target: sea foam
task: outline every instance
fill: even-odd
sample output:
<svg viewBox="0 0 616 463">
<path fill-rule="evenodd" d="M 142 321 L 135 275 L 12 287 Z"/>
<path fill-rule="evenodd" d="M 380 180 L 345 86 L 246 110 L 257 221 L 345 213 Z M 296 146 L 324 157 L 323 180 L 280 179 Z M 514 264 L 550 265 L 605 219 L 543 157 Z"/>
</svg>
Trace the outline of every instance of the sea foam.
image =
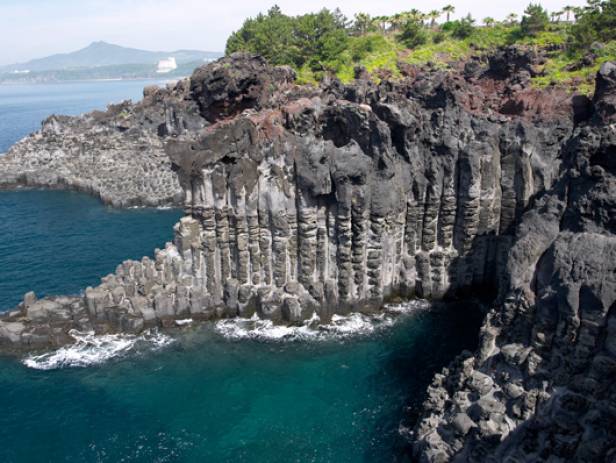
<svg viewBox="0 0 616 463">
<path fill-rule="evenodd" d="M 256 315 L 251 318 L 238 318 L 221 320 L 215 323 L 214 328 L 216 332 L 226 338 L 235 340 L 248 339 L 267 341 L 319 341 L 369 335 L 393 325 L 404 315 L 427 309 L 430 305 L 424 300 L 416 300 L 410 302 L 386 306 L 383 311 L 375 314 L 369 314 L 353 313 L 345 316 L 339 315 L 333 315 L 329 323 L 322 323 L 318 315 L 314 314 L 312 318 L 297 326 L 276 325 L 272 321 L 260 319 Z"/>
<path fill-rule="evenodd" d="M 421 299 L 405 303 L 385 306 L 383 311 L 373 314 L 354 313 L 344 316 L 335 314 L 328 323 L 322 323 L 316 314 L 299 326 L 276 325 L 270 320 L 259 319 L 256 315 L 251 318 L 238 318 L 221 320 L 214 323 L 214 331 L 225 338 L 231 340 L 249 339 L 263 341 L 319 341 L 341 339 L 369 335 L 392 326 L 405 315 L 411 314 L 428 308 L 429 304 Z M 122 356 L 135 352 L 140 346 L 149 350 L 157 350 L 173 342 L 172 338 L 155 330 L 150 330 L 139 336 L 123 334 L 96 335 L 92 332 L 85 333 L 73 329 L 69 334 L 75 339 L 74 343 L 50 352 L 26 357 L 22 363 L 31 369 L 48 370 L 72 367 L 86 367 L 101 364 L 113 358 Z M 177 320 L 177 326 L 191 325 L 192 319 Z"/>
<path fill-rule="evenodd" d="M 48 370 L 71 367 L 86 367 L 103 363 L 115 357 L 121 356 L 133 351 L 141 344 L 151 349 L 159 349 L 173 342 L 172 338 L 155 331 L 150 330 L 139 336 L 120 334 L 96 335 L 92 332 L 80 332 L 76 330 L 71 330 L 70 335 L 75 339 L 75 343 L 60 348 L 54 351 L 38 355 L 30 355 L 23 360 L 23 364 L 30 368 L 44 370 Z"/>
</svg>

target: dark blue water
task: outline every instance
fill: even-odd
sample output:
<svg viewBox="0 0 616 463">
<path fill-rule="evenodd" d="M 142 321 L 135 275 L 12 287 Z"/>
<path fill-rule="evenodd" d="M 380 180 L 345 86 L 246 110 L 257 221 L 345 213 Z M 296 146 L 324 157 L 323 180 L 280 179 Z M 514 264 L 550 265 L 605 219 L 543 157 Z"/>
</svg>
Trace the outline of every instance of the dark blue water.
<svg viewBox="0 0 616 463">
<path fill-rule="evenodd" d="M 143 87 L 147 85 L 160 83 L 160 81 L 148 80 L 127 81 L 74 82 L 68 83 L 29 85 L 0 85 L 0 153 L 6 152 L 11 145 L 30 133 L 39 129 L 42 121 L 51 114 L 77 115 L 96 109 L 104 109 L 110 103 L 117 103 L 126 99 L 141 100 Z"/>
<path fill-rule="evenodd" d="M 96 200 L 82 194 L 63 192 L 0 192 L 0 311 L 8 309 L 19 302 L 24 292 L 34 289 L 39 295 L 77 293 L 88 285 L 95 285 L 101 277 L 113 271 L 125 259 L 152 255 L 155 247 L 159 247 L 172 238 L 172 226 L 180 215 L 177 211 L 138 210 L 122 211 L 104 207 Z M 41 121 L 52 114 L 76 115 L 96 109 L 103 109 L 110 103 L 116 103 L 126 99 L 141 100 L 144 85 L 162 83 L 154 80 L 80 82 L 36 85 L 0 85 L 0 153 L 4 152 L 15 142 L 40 127 Z"/>
<path fill-rule="evenodd" d="M 476 325 L 469 321 L 468 306 L 447 313 L 417 313 L 376 334 L 344 340 L 292 342 L 229 341 L 206 327 L 160 351 L 132 355 L 97 367 L 43 371 L 29 369 L 14 361 L 0 361 L 0 462 L 18 462 L 239 462 L 381 462 L 404 461 L 404 444 L 398 433 L 400 423 L 408 416 L 407 407 L 417 406 L 432 375 L 464 347 L 473 347 Z"/>
<path fill-rule="evenodd" d="M 9 309 L 18 303 L 26 291 L 33 290 L 39 295 L 64 294 L 76 294 L 89 285 L 96 285 L 101 277 L 113 272 L 119 263 L 129 258 L 139 259 L 143 256 L 152 256 L 156 247 L 162 248 L 173 237 L 172 228 L 181 215 L 180 211 L 172 210 L 165 211 L 144 209 L 119 210 L 104 206 L 98 200 L 80 193 L 56 191 L 28 191 L 0 192 L 0 311 Z"/>
<path fill-rule="evenodd" d="M 25 367 L 20 358 L 0 357 L 0 462 L 380 462 L 405 461 L 405 446 L 399 435 L 399 426 L 419 404 L 432 375 L 463 349 L 475 347 L 478 321 L 471 306 L 457 306 L 446 312 L 422 311 L 401 317 L 395 324 L 368 334 L 321 340 L 285 342 L 228 339 L 210 324 L 178 336 L 175 342 L 154 352 L 149 343 L 102 364 L 83 368 L 65 368 L 43 371 Z M 114 210 L 83 194 L 68 192 L 21 191 L 0 193 L 0 311 L 15 305 L 26 291 L 35 290 L 39 295 L 76 293 L 113 270 L 122 260 L 150 254 L 172 237 L 172 226 L 179 216 L 178 211 Z M 41 119 L 52 113 L 79 113 L 130 97 L 139 98 L 142 82 L 107 82 L 0 88 L 0 152 L 39 125 Z"/>
</svg>

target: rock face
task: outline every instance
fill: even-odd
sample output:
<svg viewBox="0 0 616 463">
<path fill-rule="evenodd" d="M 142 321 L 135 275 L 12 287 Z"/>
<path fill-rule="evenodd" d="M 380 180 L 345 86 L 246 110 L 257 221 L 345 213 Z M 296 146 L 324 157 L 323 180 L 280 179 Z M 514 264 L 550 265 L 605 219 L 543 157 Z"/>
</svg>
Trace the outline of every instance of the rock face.
<svg viewBox="0 0 616 463">
<path fill-rule="evenodd" d="M 168 118 L 177 112 L 182 114 L 181 122 L 191 128 L 191 114 L 193 102 L 186 104 L 183 99 L 189 90 L 179 83 L 173 90 L 151 87 L 144 89 L 144 99 L 135 105 L 127 101 L 117 105 L 110 105 L 106 112 L 95 111 L 79 117 L 51 116 L 43 122 L 41 130 L 25 138 L 16 144 L 4 155 L 0 156 L 0 189 L 13 188 L 20 186 L 71 189 L 87 192 L 99 197 L 105 203 L 118 207 L 143 206 L 168 206 L 181 204 L 182 192 L 168 158 L 165 154 L 160 134 L 165 132 Z M 196 123 L 203 124 L 200 117 Z"/>
<path fill-rule="evenodd" d="M 614 160 L 616 137 L 610 124 L 616 77 L 609 64 L 601 70 L 594 102 L 559 98 L 553 90 L 541 93 L 527 86 L 534 58 L 509 50 L 483 64 L 477 63 L 460 74 L 430 70 L 416 71 L 405 81 L 373 83 L 361 71 L 352 86 L 328 80 L 320 88 L 295 86 L 290 69 L 270 67 L 259 57 L 238 54 L 201 68 L 174 88 L 147 92 L 148 108 L 163 108 L 153 145 L 163 147 L 179 179 L 186 215 L 176 226 L 174 241 L 152 259 L 124 262 L 96 288 L 87 288 L 83 297 L 37 299 L 29 293 L 19 308 L 0 319 L 0 343 L 14 347 L 66 344 L 68 329 L 138 332 L 149 326 L 168 326 L 175 320 L 259 315 L 278 322 L 297 323 L 316 312 L 323 320 L 338 312 L 378 310 L 387 298 L 416 296 L 437 299 L 480 293 L 495 298 L 494 308 L 486 318 L 479 352 L 465 354 L 434 380 L 412 439 L 415 456 L 422 461 L 540 459 L 551 453 L 564 459 L 607 458 L 615 440 L 606 433 L 614 423 L 615 325 Z M 502 106 L 504 97 L 515 103 Z"/>
<path fill-rule="evenodd" d="M 592 120 L 578 126 L 563 148 L 561 174 L 553 186 L 536 198 L 517 226 L 514 243 L 509 253 L 504 280 L 494 309 L 490 311 L 482 329 L 480 348 L 476 353 L 463 355 L 434 379 L 423 407 L 423 414 L 412 436 L 416 457 L 422 461 L 614 461 L 616 457 L 616 386 L 616 132 L 611 124 L 616 102 L 616 68 L 607 62 L 598 75 Z"/>
</svg>

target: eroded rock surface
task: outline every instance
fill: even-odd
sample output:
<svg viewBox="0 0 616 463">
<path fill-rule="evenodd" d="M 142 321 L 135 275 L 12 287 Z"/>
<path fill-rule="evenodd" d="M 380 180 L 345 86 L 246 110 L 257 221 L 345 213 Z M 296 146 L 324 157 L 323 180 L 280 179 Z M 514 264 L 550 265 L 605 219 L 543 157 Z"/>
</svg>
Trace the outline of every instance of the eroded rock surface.
<svg viewBox="0 0 616 463">
<path fill-rule="evenodd" d="M 518 225 L 496 306 L 490 311 L 482 328 L 480 348 L 475 354 L 466 353 L 436 377 L 429 389 L 422 416 L 411 438 L 415 443 L 415 456 L 422 461 L 560 461 L 565 462 L 614 461 L 616 457 L 616 348 L 616 133 L 612 124 L 616 94 L 616 67 L 608 63 L 601 68 L 598 78 L 592 120 L 579 125 L 564 147 L 560 157 L 563 163 L 558 181 L 535 200 Z"/>
<path fill-rule="evenodd" d="M 67 342 L 68 329 L 138 332 L 150 326 L 169 326 L 176 320 L 258 315 L 278 322 L 297 323 L 317 313 L 323 320 L 335 313 L 378 309 L 388 298 L 417 296 L 436 299 L 480 293 L 495 300 L 483 326 L 480 351 L 463 355 L 433 381 L 416 428 L 410 437 L 416 458 L 425 461 L 503 461 L 510 458 L 609 459 L 615 440 L 606 432 L 614 426 L 614 301 L 615 297 L 614 188 L 616 138 L 612 125 L 615 74 L 610 64 L 601 69 L 594 102 L 557 98 L 555 92 L 538 93 L 528 86 L 535 59 L 510 50 L 460 74 L 425 69 L 402 81 L 373 84 L 362 71 L 352 86 L 328 80 L 320 88 L 295 86 L 290 69 L 270 67 L 257 56 L 235 55 L 202 68 L 172 89 L 152 91 L 162 111 L 154 145 L 164 150 L 177 175 L 186 215 L 175 227 L 175 240 L 153 258 L 123 263 L 96 288 L 88 288 L 82 297 L 37 299 L 29 293 L 20 306 L 0 320 L 0 342 L 12 347 L 60 345 Z M 514 106 L 497 104 L 494 96 L 506 94 Z"/>
<path fill-rule="evenodd" d="M 96 195 L 105 203 L 118 207 L 145 206 L 171 206 L 180 204 L 182 200 L 182 191 L 163 148 L 163 140 L 160 135 L 165 133 L 169 118 L 174 116 L 177 112 L 182 114 L 180 121 L 188 127 L 200 127 L 203 123 L 200 117 L 195 121 L 191 116 L 193 102 L 185 103 L 184 98 L 189 89 L 180 84 L 171 89 L 145 87 L 143 100 L 135 105 L 128 101 L 115 105 L 109 105 L 107 112 L 95 111 L 78 117 L 52 116 L 43 121 L 41 129 L 12 146 L 6 154 L 0 156 L 0 189 L 20 187 L 33 187 L 73 189 Z"/>
</svg>

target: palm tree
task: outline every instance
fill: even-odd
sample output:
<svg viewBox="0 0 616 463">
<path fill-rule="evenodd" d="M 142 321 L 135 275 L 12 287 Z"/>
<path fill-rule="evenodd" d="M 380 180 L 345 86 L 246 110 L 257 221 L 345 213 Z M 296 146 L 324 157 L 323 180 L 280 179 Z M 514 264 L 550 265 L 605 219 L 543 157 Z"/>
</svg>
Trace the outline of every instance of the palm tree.
<svg viewBox="0 0 616 463">
<path fill-rule="evenodd" d="M 364 35 L 369 31 L 372 21 L 372 19 L 369 14 L 359 12 L 355 16 L 355 22 L 354 26 L 357 31 L 360 35 Z"/>
<path fill-rule="evenodd" d="M 506 19 L 511 25 L 515 24 L 515 23 L 517 19 L 518 15 L 514 13 L 512 13 L 508 15 Z"/>
<path fill-rule="evenodd" d="M 571 13 L 574 12 L 575 8 L 572 6 L 568 6 L 570 5 L 563 7 L 563 11 L 566 15 L 566 21 L 569 22 Z"/>
<path fill-rule="evenodd" d="M 389 20 L 390 19 L 386 16 L 377 16 L 379 17 L 374 17 L 372 20 L 372 24 L 373 24 L 382 32 L 386 32 Z"/>
<path fill-rule="evenodd" d="M 559 24 L 562 16 L 563 16 L 564 12 L 564 11 L 560 10 L 562 11 L 556 11 L 558 12 L 554 13 L 556 17 L 556 20 Z"/>
<path fill-rule="evenodd" d="M 438 10 L 431 10 L 427 15 L 427 16 L 430 20 L 430 24 L 433 29 L 438 19 L 442 14 L 442 12 Z"/>
<path fill-rule="evenodd" d="M 483 23 L 488 27 L 492 27 L 495 23 L 495 19 L 491 17 L 487 17 L 483 19 Z"/>
<path fill-rule="evenodd" d="M 409 11 L 408 10 L 408 15 L 409 15 L 411 19 L 419 19 L 419 18 L 422 14 L 420 10 L 414 8 Z"/>
<path fill-rule="evenodd" d="M 455 12 L 455 8 L 453 5 L 449 4 L 442 8 L 443 13 L 447 14 L 446 15 L 446 21 L 449 22 L 450 20 L 450 15 L 454 13 Z"/>
<path fill-rule="evenodd" d="M 399 30 L 404 21 L 404 17 L 402 13 L 398 13 L 393 16 L 389 18 L 393 30 Z"/>
</svg>

